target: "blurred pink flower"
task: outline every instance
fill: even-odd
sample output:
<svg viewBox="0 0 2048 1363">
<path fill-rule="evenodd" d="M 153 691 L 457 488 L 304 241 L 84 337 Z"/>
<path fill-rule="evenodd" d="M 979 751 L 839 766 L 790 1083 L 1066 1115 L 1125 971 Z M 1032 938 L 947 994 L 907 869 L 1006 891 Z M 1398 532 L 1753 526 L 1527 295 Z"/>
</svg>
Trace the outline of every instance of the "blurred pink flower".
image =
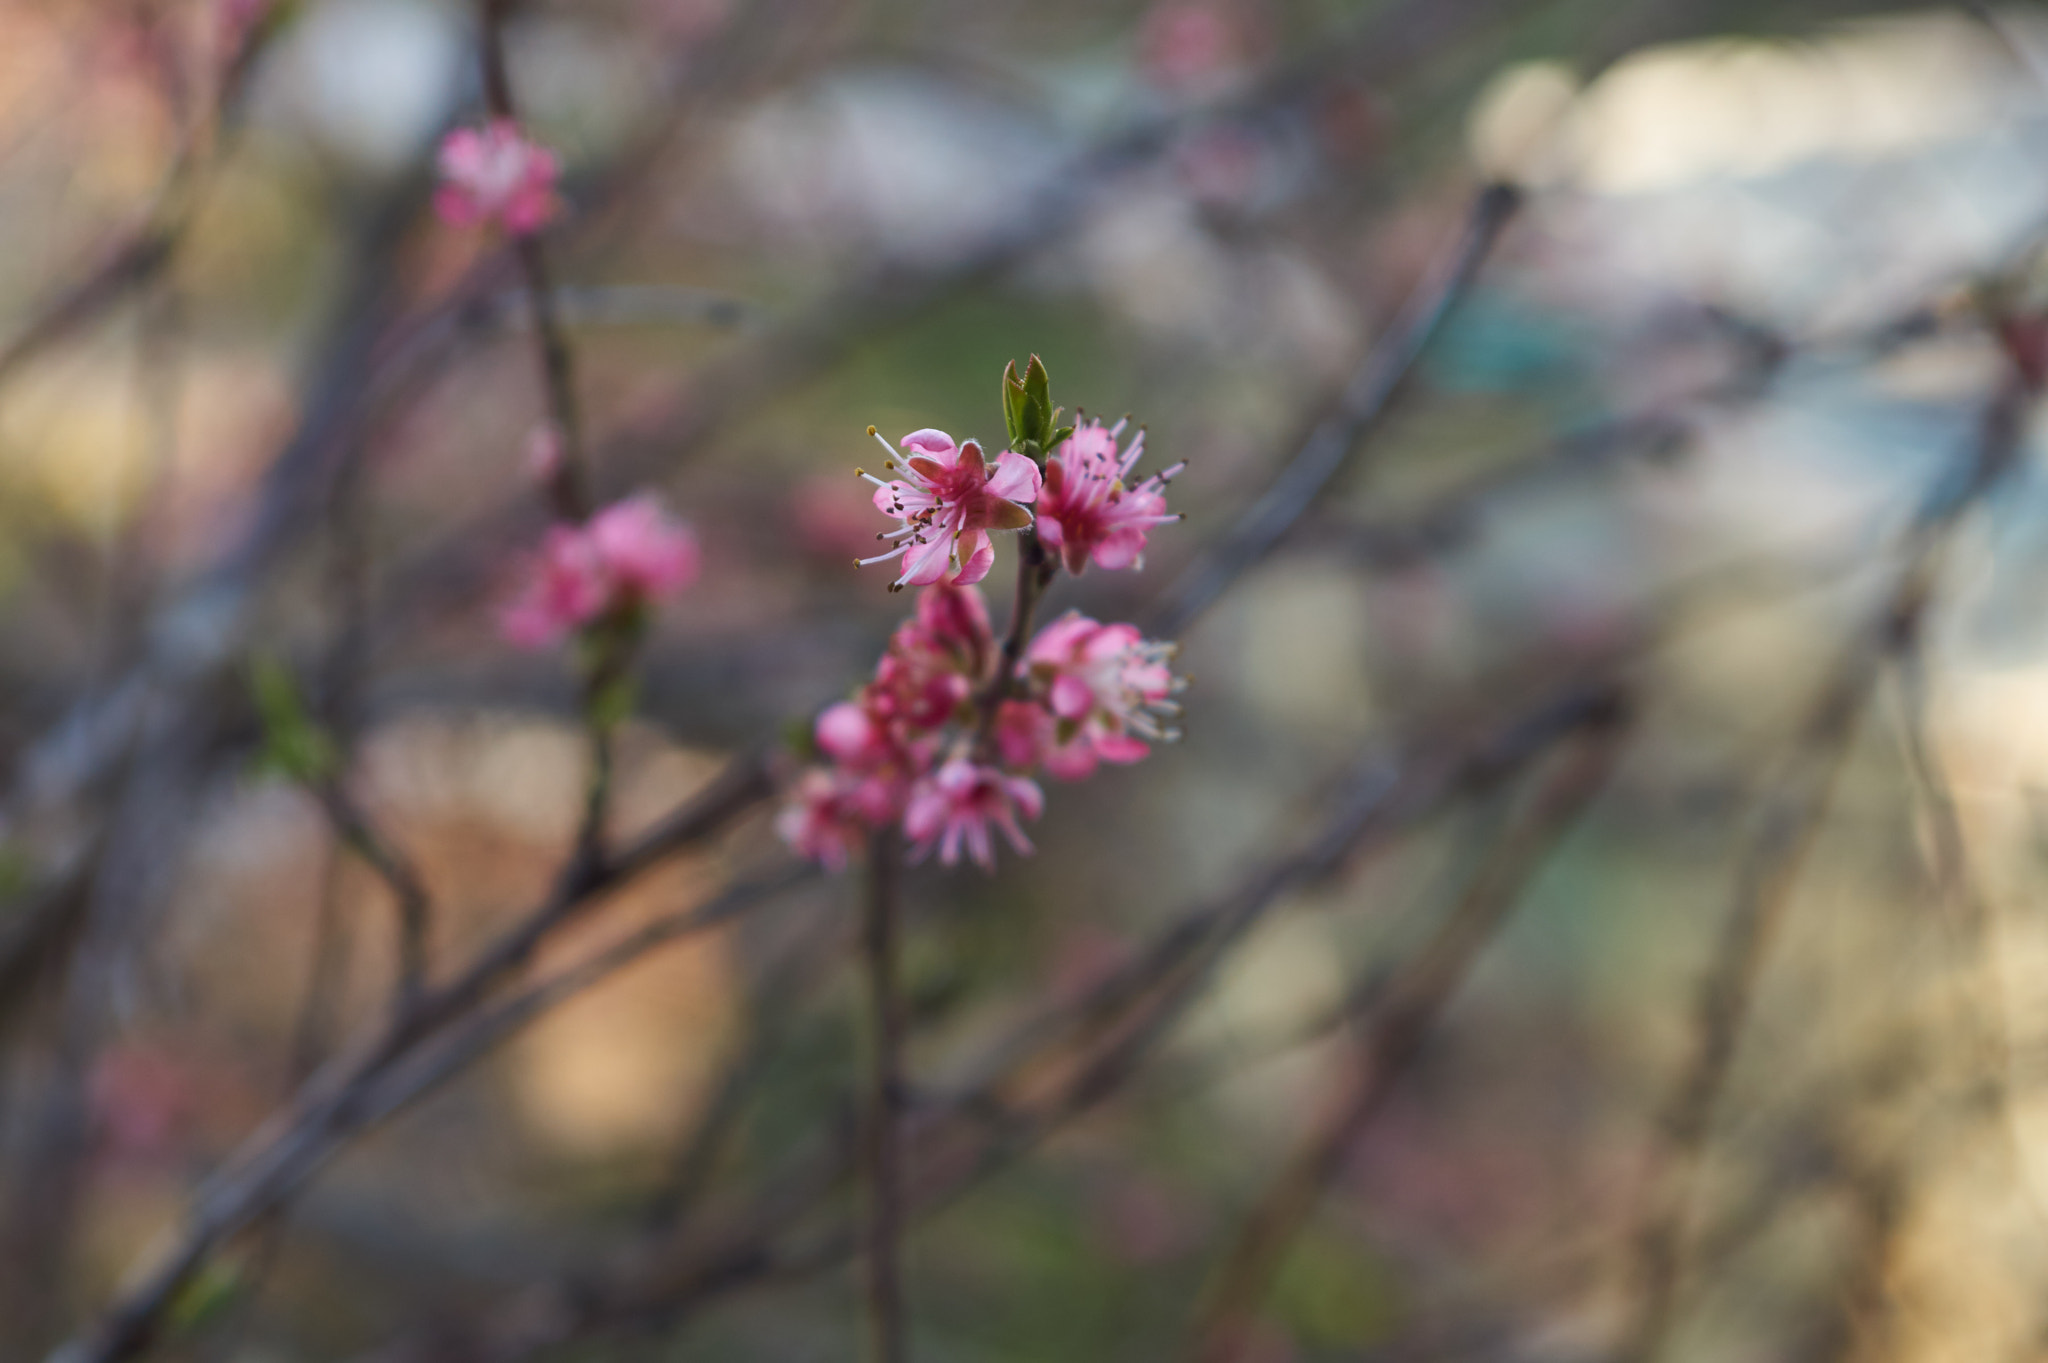
<svg viewBox="0 0 2048 1363">
<path fill-rule="evenodd" d="M 696 578 L 700 565 L 699 547 L 689 528 L 670 516 L 651 494 L 639 493 L 599 511 L 587 524 L 588 535 L 617 588 L 649 598 L 662 596 L 685 587 Z"/>
<path fill-rule="evenodd" d="M 191 1076 L 173 1053 L 161 1047 L 141 1044 L 124 1044 L 109 1048 L 98 1057 L 87 1080 L 88 1099 L 97 1131 L 115 1155 L 130 1158 L 149 1158 L 167 1153 L 192 1115 L 196 1100 Z"/>
<path fill-rule="evenodd" d="M 582 526 L 557 525 L 549 528 L 536 561 L 530 567 L 526 586 L 501 615 L 501 631 L 509 641 L 522 648 L 544 648 L 602 613 L 610 599 L 610 585 L 595 547 Z"/>
<path fill-rule="evenodd" d="M 561 431 L 551 422 L 542 422 L 535 425 L 529 433 L 526 448 L 527 475 L 537 484 L 546 485 L 552 481 L 560 469 L 565 454 Z"/>
<path fill-rule="evenodd" d="M 887 468 L 903 470 L 904 478 L 886 482 L 861 470 L 861 476 L 876 485 L 875 507 L 904 525 L 883 538 L 902 541 L 894 550 L 857 562 L 860 567 L 904 556 L 904 570 L 895 587 L 952 581 L 966 586 L 985 578 L 995 557 L 988 531 L 1020 529 L 1031 524 L 1031 515 L 1022 504 L 1037 498 L 1042 480 L 1036 464 L 1021 454 L 1005 450 L 992 466 L 985 462 L 980 444 L 972 439 L 960 447 L 943 431 L 923 429 L 904 437 L 900 447 L 910 453 L 899 463 L 893 450 Z"/>
<path fill-rule="evenodd" d="M 802 480 L 791 490 L 781 513 L 804 551 L 843 564 L 847 557 L 860 555 L 873 545 L 875 534 L 870 512 L 847 497 L 843 475 L 818 475 Z"/>
<path fill-rule="evenodd" d="M 1245 60 L 1247 43 L 1243 28 L 1220 4 L 1174 0 L 1163 0 L 1145 14 L 1139 30 L 1138 63 L 1140 73 L 1154 86 L 1177 93 L 1198 95 L 1214 93 L 1234 77 Z"/>
<path fill-rule="evenodd" d="M 1179 733 L 1162 723 L 1181 708 L 1172 698 L 1186 685 L 1167 666 L 1175 646 L 1145 639 L 1133 624 L 1104 625 L 1072 610 L 1042 629 L 1029 645 L 1020 667 L 1041 690 L 1059 732 L 1054 745 L 1043 754 L 1049 772 L 1062 779 L 1080 779 L 1092 773 L 1098 760 L 1129 764 L 1150 753 L 1149 741 L 1172 741 Z"/>
<path fill-rule="evenodd" d="M 978 587 L 941 583 L 926 587 L 919 595 L 914 623 L 926 643 L 951 657 L 966 675 L 977 680 L 986 672 L 996 645 L 986 604 Z"/>
<path fill-rule="evenodd" d="M 509 232 L 522 236 L 540 230 L 553 216 L 559 204 L 554 190 L 559 166 L 553 152 L 526 138 L 517 125 L 508 119 L 496 119 L 482 127 L 451 130 L 440 147 L 439 164 L 442 183 L 434 202 L 439 215 L 450 225 L 464 227 L 497 221 Z"/>
<path fill-rule="evenodd" d="M 934 729 L 947 723 L 961 704 L 973 694 L 973 681 L 954 666 L 949 658 L 930 647 L 925 636 L 911 624 L 900 627 L 879 664 L 874 680 L 863 689 L 862 702 L 876 718 L 918 729 Z"/>
<path fill-rule="evenodd" d="M 647 0 L 646 8 L 653 23 L 675 39 L 684 43 L 699 41 L 710 36 L 726 23 L 731 13 L 731 0 Z"/>
<path fill-rule="evenodd" d="M 1080 574 L 1090 561 L 1107 570 L 1141 567 L 1147 536 L 1153 526 L 1180 520 L 1181 516 L 1165 510 L 1164 488 L 1185 466 L 1177 463 L 1128 488 L 1124 481 L 1143 452 L 1144 431 L 1140 431 L 1120 453 L 1116 442 L 1126 424 L 1122 421 L 1109 428 L 1096 421 L 1083 424 L 1049 457 L 1036 513 L 1039 539 L 1060 553 L 1069 573 Z"/>
<path fill-rule="evenodd" d="M 1005 767 L 1014 770 L 1026 770 L 1037 767 L 1056 744 L 1054 719 L 1041 704 L 1030 700 L 1007 700 L 1000 706 L 994 731 L 997 750 Z"/>
<path fill-rule="evenodd" d="M 883 728 L 872 719 L 862 707 L 852 702 L 842 701 L 829 707 L 819 715 L 814 727 L 815 740 L 819 749 L 835 761 L 856 767 L 871 765 L 888 755 L 889 745 Z"/>
<path fill-rule="evenodd" d="M 791 798 L 776 817 L 776 831 L 795 851 L 831 870 L 842 870 L 875 827 L 886 822 L 894 811 L 876 808 L 879 800 L 886 805 L 887 799 L 873 780 L 820 766 L 805 770 Z"/>
<path fill-rule="evenodd" d="M 542 648 L 609 612 L 659 598 L 687 586 L 698 574 L 701 556 L 691 530 L 670 516 L 651 495 L 643 493 L 612 504 L 581 526 L 558 524 L 549 529 L 523 589 L 501 615 L 501 627 L 506 639 L 524 648 Z"/>
<path fill-rule="evenodd" d="M 1043 810 L 1043 795 L 1036 783 L 956 756 L 918 784 L 911 795 L 904 817 L 905 835 L 913 844 L 913 858 L 922 859 L 936 846 L 943 865 L 957 864 L 963 843 L 972 859 L 986 870 L 994 870 L 994 849 L 990 826 L 1000 829 L 1017 853 L 1028 855 L 1034 848 L 1016 821 L 1019 812 L 1035 820 Z"/>
</svg>

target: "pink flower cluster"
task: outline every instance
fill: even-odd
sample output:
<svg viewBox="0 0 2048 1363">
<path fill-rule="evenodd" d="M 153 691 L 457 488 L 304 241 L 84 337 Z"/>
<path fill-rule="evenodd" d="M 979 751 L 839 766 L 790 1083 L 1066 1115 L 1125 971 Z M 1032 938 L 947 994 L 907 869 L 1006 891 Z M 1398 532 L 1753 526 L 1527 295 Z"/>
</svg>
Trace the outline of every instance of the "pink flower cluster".
<svg viewBox="0 0 2048 1363">
<path fill-rule="evenodd" d="M 678 591 L 696 579 L 701 555 L 690 528 L 671 517 L 651 495 L 642 493 L 610 505 L 581 525 L 557 524 L 549 530 L 520 591 L 501 615 L 501 629 L 508 640 L 521 647 L 542 648 L 598 619 Z"/>
<path fill-rule="evenodd" d="M 1061 780 L 1086 777 L 1100 761 L 1133 762 L 1149 753 L 1149 742 L 1176 736 L 1159 721 L 1179 708 L 1171 698 L 1183 685 L 1166 667 L 1171 648 L 1143 639 L 1132 625 L 1104 625 L 1072 612 L 1043 629 L 1018 664 L 1016 696 L 1003 702 L 985 743 L 978 701 L 997 653 L 981 594 L 975 587 L 942 582 L 924 588 L 914 617 L 897 628 L 871 682 L 855 697 L 821 713 L 813 736 L 823 762 L 804 771 L 778 821 L 779 832 L 798 852 L 832 869 L 841 869 L 870 836 L 900 823 L 915 860 L 936 852 L 948 866 L 965 854 L 992 871 L 998 831 L 1022 855 L 1033 849 L 1018 820 L 1041 814 L 1044 796 L 1031 774 L 1040 768 Z"/>
<path fill-rule="evenodd" d="M 554 153 L 527 138 L 513 121 L 497 118 L 481 128 L 459 128 L 447 134 L 439 150 L 440 185 L 434 203 L 441 218 L 452 226 L 467 227 L 496 222 L 515 236 L 539 232 L 553 217 L 559 205 L 555 189 L 559 168 Z"/>
<path fill-rule="evenodd" d="M 1142 428 L 1120 452 L 1118 442 L 1127 422 L 1121 421 L 1107 428 L 1099 422 L 1085 422 L 1048 458 L 1037 508 L 1037 532 L 1042 542 L 1059 553 L 1069 573 L 1080 574 L 1090 562 L 1109 571 L 1141 567 L 1150 528 L 1182 518 L 1166 511 L 1164 488 L 1186 465 L 1179 462 L 1130 486 L 1126 481 L 1143 452 L 1144 434 Z"/>
</svg>

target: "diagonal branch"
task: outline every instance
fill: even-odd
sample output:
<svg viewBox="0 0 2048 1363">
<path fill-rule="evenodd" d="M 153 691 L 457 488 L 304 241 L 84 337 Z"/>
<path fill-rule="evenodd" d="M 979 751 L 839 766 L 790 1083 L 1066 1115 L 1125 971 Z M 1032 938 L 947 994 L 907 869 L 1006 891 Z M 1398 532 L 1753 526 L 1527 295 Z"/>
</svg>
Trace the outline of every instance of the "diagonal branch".
<svg viewBox="0 0 2048 1363">
<path fill-rule="evenodd" d="M 2005 383 L 1988 406 L 1967 460 L 1927 496 L 1911 528 L 1893 586 L 1835 668 L 1802 725 L 1779 781 L 1758 811 L 1753 835 L 1737 874 L 1735 900 L 1700 995 L 1692 1056 L 1675 1084 L 1664 1126 L 1667 1165 L 1653 1191 L 1636 1236 L 1637 1299 L 1620 1357 L 1635 1363 L 1654 1363 L 1663 1353 L 1676 1320 L 1692 1193 L 1764 965 L 1787 916 L 1805 854 L 1826 815 L 1837 772 L 1882 667 L 1917 636 L 1951 534 L 1965 512 L 1992 488 L 2014 461 L 2029 393 L 2016 378 Z"/>
<path fill-rule="evenodd" d="M 1173 638 L 1217 599 L 1234 579 L 1259 562 L 1281 539 L 1344 467 L 1361 439 L 1378 423 L 1440 324 L 1466 292 L 1523 198 L 1520 191 L 1509 184 L 1488 185 L 1474 200 L 1458 240 L 1414 290 L 1388 330 L 1368 352 L 1330 412 L 1322 418 L 1262 496 L 1225 535 L 1189 564 L 1151 615 L 1146 632 L 1157 637 Z"/>
<path fill-rule="evenodd" d="M 1368 1015 L 1354 1019 L 1361 1028 L 1347 1085 L 1320 1122 L 1305 1137 L 1250 1212 L 1216 1276 L 1199 1313 L 1191 1356 L 1203 1363 L 1230 1363 L 1244 1355 L 1248 1331 L 1287 1253 L 1360 1134 L 1418 1052 L 1423 1039 L 1557 845 L 1606 782 L 1619 749 L 1622 732 L 1619 716 L 1583 736 L 1496 844 L 1461 899 Z"/>
</svg>

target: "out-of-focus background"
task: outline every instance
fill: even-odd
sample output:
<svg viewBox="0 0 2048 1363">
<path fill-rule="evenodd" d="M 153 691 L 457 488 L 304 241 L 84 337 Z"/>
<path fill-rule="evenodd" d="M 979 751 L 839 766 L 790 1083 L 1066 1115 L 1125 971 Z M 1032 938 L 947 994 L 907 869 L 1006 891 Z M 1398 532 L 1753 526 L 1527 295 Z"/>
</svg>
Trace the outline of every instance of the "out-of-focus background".
<svg viewBox="0 0 2048 1363">
<path fill-rule="evenodd" d="M 1113 1083 L 1009 1145 L 917 1148 L 909 1175 L 947 1188 L 917 1214 L 906 1262 L 916 1356 L 960 1363 L 1194 1358 L 1248 1219 L 1320 1137 L 1330 1155 L 1252 1302 L 1234 1357 L 1286 1360 L 2027 1360 L 2048 1340 L 2048 486 L 2030 412 L 2048 360 L 2048 20 L 2037 11 L 1664 0 L 1030 0 L 534 0 L 503 15 L 508 70 L 529 131 L 562 156 L 564 212 L 545 236 L 601 491 L 655 487 L 703 541 L 702 579 L 658 613 L 617 762 L 615 828 L 627 836 L 860 681 L 909 601 L 847 565 L 880 526 L 855 477 L 870 425 L 1000 438 L 1003 363 L 1041 354 L 1062 404 L 1146 422 L 1153 461 L 1189 461 L 1143 571 L 1062 579 L 1052 606 L 1140 620 L 1257 499 L 1355 377 L 1434 300 L 1448 309 L 1325 493 L 1181 633 L 1185 740 L 1050 796 L 1033 858 L 908 875 L 911 1113 L 997 1128 L 1065 1078 L 1055 1055 L 976 1108 L 981 1067 L 1323 831 L 1372 775 L 1438 787 L 1265 897 Z M 525 451 L 544 409 L 519 277 L 500 237 L 434 217 L 433 148 L 482 113 L 477 8 L 452 0 L 5 0 L 0 27 L 0 1359 L 37 1359 L 132 1294 L 310 1074 L 377 1032 L 395 971 L 389 894 L 308 792 L 265 768 L 250 667 L 289 673 L 367 807 L 431 889 L 434 979 L 544 898 L 578 821 L 586 763 L 571 667 L 500 641 L 495 614 L 544 522 Z M 849 879 L 824 877 L 636 960 L 451 1071 L 203 1254 L 126 1353 L 200 1360 L 851 1359 L 862 1337 L 844 1169 L 861 1049 Z M 538 967 L 564 966 L 784 855 L 758 813 L 635 880 L 545 944 Z M 1572 690 L 1600 689 L 1628 715 L 1591 802 L 1535 832 L 1554 751 L 1476 775 L 1468 758 Z M 1491 931 L 1409 1054 L 1374 1050 L 1434 932 L 1532 838 Z M 1446 276 L 1495 182 L 1521 198 L 1464 280 Z M 1378 1064 L 1389 1078 L 1355 1122 L 1343 1099 Z M 1000 627 L 1012 559 L 988 583 Z"/>
</svg>

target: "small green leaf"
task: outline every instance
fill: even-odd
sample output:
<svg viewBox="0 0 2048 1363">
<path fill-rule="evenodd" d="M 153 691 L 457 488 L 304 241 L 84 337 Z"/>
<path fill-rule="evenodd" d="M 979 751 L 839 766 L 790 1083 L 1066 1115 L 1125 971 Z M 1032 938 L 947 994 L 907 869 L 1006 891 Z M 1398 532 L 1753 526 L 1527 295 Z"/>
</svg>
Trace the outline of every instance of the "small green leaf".
<svg viewBox="0 0 2048 1363">
<path fill-rule="evenodd" d="M 1025 402 L 1022 416 L 1023 436 L 1029 454 L 1040 459 L 1050 446 L 1049 438 L 1058 417 L 1049 396 L 1049 375 L 1041 359 L 1034 353 L 1029 359 L 1023 379 Z"/>
<path fill-rule="evenodd" d="M 218 1319 L 223 1311 L 239 1297 L 245 1286 L 242 1271 L 232 1263 L 213 1261 L 204 1266 L 175 1297 L 167 1315 L 173 1331 L 181 1334 L 195 1331 Z"/>
<path fill-rule="evenodd" d="M 1002 383 L 1004 412 L 1009 443 L 1014 448 L 1022 444 L 1029 436 L 1025 425 L 1028 397 L 1024 382 L 1019 377 L 1013 360 L 1006 366 Z"/>
<path fill-rule="evenodd" d="M 1023 383 L 1030 409 L 1042 417 L 1041 431 L 1049 427 L 1052 410 L 1049 394 L 1049 375 L 1041 359 L 1034 353 L 1028 361 Z"/>
<path fill-rule="evenodd" d="M 310 718 L 289 668 L 273 656 L 258 653 L 251 658 L 249 672 L 252 695 L 264 729 L 265 745 L 257 760 L 257 770 L 312 784 L 333 773 L 340 761 L 335 742 Z"/>
<path fill-rule="evenodd" d="M 791 718 L 780 727 L 784 745 L 798 759 L 807 763 L 818 760 L 820 755 L 815 738 L 815 722 L 809 718 Z"/>
<path fill-rule="evenodd" d="M 1055 450 L 1072 436 L 1075 428 L 1071 425 L 1063 425 L 1052 432 L 1046 443 L 1047 452 Z"/>
<path fill-rule="evenodd" d="M 588 716 L 591 723 L 599 728 L 608 730 L 616 727 L 632 716 L 637 704 L 637 680 L 631 673 L 622 673 L 609 679 L 591 694 L 588 706 Z"/>
<path fill-rule="evenodd" d="M 0 844 L 0 901 L 11 901 L 27 892 L 35 882 L 36 863 L 26 849 L 12 844 Z"/>
</svg>

